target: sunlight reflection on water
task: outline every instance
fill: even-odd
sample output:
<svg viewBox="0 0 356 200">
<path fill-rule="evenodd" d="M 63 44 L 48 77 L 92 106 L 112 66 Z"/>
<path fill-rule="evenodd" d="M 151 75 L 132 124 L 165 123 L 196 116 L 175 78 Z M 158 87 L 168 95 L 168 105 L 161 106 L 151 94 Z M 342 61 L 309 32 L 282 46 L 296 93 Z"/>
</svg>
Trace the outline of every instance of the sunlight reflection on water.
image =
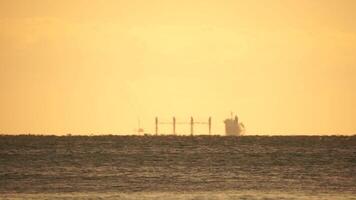
<svg viewBox="0 0 356 200">
<path fill-rule="evenodd" d="M 187 137 L 41 137 L 25 136 L 18 137 L 0 136 L 0 197 L 33 199 L 74 198 L 85 199 L 89 197 L 97 198 L 128 199 L 312 199 L 351 199 L 356 193 L 356 137 Z"/>
</svg>

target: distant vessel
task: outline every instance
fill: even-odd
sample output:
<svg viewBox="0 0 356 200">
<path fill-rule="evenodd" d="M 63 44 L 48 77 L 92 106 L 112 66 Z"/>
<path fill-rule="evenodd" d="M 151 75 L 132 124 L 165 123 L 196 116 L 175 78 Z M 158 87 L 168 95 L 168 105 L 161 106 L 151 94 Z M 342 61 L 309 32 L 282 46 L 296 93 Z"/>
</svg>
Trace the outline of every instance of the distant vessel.
<svg viewBox="0 0 356 200">
<path fill-rule="evenodd" d="M 231 114 L 231 118 L 224 120 L 225 126 L 225 132 L 226 136 L 239 136 L 243 135 L 245 131 L 245 127 L 243 123 L 239 123 L 238 117 L 235 115 L 234 119 L 233 116 L 233 114 Z"/>
</svg>

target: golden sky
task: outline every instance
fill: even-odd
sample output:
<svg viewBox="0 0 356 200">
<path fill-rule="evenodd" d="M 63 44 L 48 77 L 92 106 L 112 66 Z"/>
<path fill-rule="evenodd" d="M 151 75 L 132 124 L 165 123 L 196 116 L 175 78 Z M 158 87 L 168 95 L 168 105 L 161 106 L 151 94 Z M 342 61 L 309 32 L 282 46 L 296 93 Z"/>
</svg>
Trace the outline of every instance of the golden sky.
<svg viewBox="0 0 356 200">
<path fill-rule="evenodd" d="M 139 117 L 146 132 L 154 132 L 154 117 L 158 116 L 165 121 L 170 121 L 172 116 L 176 116 L 178 121 L 187 121 L 192 115 L 197 120 L 205 121 L 212 115 L 214 133 L 224 133 L 223 121 L 233 110 L 246 125 L 248 134 L 351 134 L 356 133 L 356 1 L 350 0 L 165 0 L 74 0 L 49 1 L 45 0 L 0 0 L 0 133 L 49 133 L 62 134 L 73 133 L 84 134 L 133 133 Z M 178 126 L 177 133 L 186 132 L 190 127 Z M 171 132 L 171 126 L 162 126 L 160 131 Z M 207 133 L 206 127 L 197 127 L 197 132 Z"/>
</svg>

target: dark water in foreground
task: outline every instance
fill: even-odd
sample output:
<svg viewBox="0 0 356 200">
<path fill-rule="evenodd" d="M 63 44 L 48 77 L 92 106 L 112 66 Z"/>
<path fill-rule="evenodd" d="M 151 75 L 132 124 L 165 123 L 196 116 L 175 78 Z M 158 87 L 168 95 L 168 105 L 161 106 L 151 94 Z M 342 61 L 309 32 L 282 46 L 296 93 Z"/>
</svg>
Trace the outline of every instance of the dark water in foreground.
<svg viewBox="0 0 356 200">
<path fill-rule="evenodd" d="M 57 198 L 71 198 L 86 199 L 90 197 L 94 198 L 115 199 L 356 199 L 356 137 L 267 137 L 247 136 L 238 138 L 232 137 L 205 136 L 197 137 L 145 137 L 123 136 L 78 137 L 0 136 L 0 198 L 52 199 Z"/>
</svg>

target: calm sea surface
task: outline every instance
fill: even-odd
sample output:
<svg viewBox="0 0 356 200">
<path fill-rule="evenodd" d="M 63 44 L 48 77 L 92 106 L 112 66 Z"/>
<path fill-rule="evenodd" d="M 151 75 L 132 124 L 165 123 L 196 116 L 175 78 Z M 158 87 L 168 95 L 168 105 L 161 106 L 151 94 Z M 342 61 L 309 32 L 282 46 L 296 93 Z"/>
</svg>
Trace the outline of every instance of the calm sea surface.
<svg viewBox="0 0 356 200">
<path fill-rule="evenodd" d="M 356 137 L 303 137 L 259 137 L 255 136 L 233 137 L 204 136 L 198 137 L 177 137 L 161 136 L 157 137 L 119 136 L 83 137 L 25 136 L 0 136 L 0 199 L 57 199 L 69 198 L 86 199 L 90 198 L 117 199 L 300 199 L 356 199 Z"/>
</svg>

